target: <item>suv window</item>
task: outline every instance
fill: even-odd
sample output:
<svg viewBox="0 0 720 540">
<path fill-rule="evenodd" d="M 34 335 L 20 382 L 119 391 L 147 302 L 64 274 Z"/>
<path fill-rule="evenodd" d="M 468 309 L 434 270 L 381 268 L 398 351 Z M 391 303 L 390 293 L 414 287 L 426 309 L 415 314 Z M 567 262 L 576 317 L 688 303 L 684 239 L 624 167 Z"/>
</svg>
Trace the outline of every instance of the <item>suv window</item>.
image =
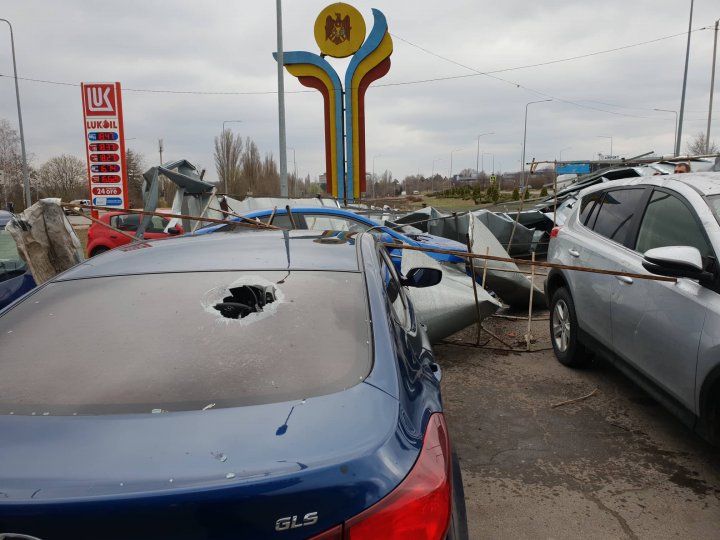
<svg viewBox="0 0 720 540">
<path fill-rule="evenodd" d="M 696 247 L 704 258 L 711 254 L 711 247 L 702 228 L 691 209 L 679 198 L 667 192 L 655 190 L 649 202 L 640 227 L 636 247 L 636 251 L 643 253 L 652 248 L 679 245 Z"/>
<path fill-rule="evenodd" d="M 589 226 L 588 223 L 592 224 L 596 215 L 596 211 L 599 207 L 599 203 L 603 196 L 603 192 L 596 192 L 587 196 L 582 199 L 579 218 L 582 224 Z"/>
<path fill-rule="evenodd" d="M 335 216 L 321 215 L 306 214 L 304 215 L 308 230 L 332 230 L 358 232 L 366 232 L 370 227 L 358 221 L 348 218 Z"/>
<path fill-rule="evenodd" d="M 587 225 L 599 234 L 626 246 L 629 239 L 627 237 L 630 230 L 632 220 L 638 211 L 645 189 L 640 187 L 632 189 L 621 189 L 605 192 L 594 222 L 588 221 Z"/>
</svg>

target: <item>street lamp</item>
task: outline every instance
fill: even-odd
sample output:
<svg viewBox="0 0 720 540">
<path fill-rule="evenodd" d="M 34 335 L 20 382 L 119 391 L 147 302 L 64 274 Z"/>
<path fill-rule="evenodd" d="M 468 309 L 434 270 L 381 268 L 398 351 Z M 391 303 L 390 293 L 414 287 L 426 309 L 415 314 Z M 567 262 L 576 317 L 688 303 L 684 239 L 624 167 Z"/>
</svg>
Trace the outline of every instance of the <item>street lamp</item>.
<svg viewBox="0 0 720 540">
<path fill-rule="evenodd" d="M 678 112 L 673 110 L 669 110 L 656 108 L 652 110 L 663 112 L 669 112 L 675 114 L 675 141 L 673 146 L 674 150 L 677 146 L 677 140 L 678 118 Z M 679 154 L 675 153 L 674 153 L 675 158 Z"/>
<path fill-rule="evenodd" d="M 523 194 L 524 192 L 524 188 L 526 184 L 525 173 L 525 165 L 526 145 L 527 123 L 527 119 L 528 109 L 529 105 L 546 102 L 552 101 L 552 99 L 546 99 L 544 100 L 534 101 L 526 104 L 525 113 L 524 128 L 524 132 L 522 152 L 521 173 L 523 184 Z"/>
<path fill-rule="evenodd" d="M 451 151 L 450 154 L 450 172 L 448 181 L 449 183 L 449 187 L 451 187 L 452 178 L 453 162 L 453 153 L 456 151 L 462 150 L 462 146 L 461 148 L 457 148 Z"/>
<path fill-rule="evenodd" d="M 565 150 L 571 149 L 573 147 L 564 147 L 566 148 L 562 148 L 559 152 L 559 161 L 563 162 L 562 161 L 562 152 Z"/>
<path fill-rule="evenodd" d="M 437 158 L 433 160 L 432 165 L 431 184 L 431 191 L 435 192 L 434 191 L 434 179 L 435 163 L 443 160 L 445 158 Z"/>
<path fill-rule="evenodd" d="M 495 167 L 494 166 L 494 160 L 495 156 L 494 153 L 482 153 L 481 155 L 483 161 L 482 170 L 484 173 L 484 156 L 487 155 L 491 155 L 492 157 L 492 174 L 494 174 Z"/>
<path fill-rule="evenodd" d="M 711 77 L 711 81 L 709 103 L 708 121 L 707 126 L 706 141 L 706 150 L 705 148 L 706 155 L 710 150 L 710 130 L 712 115 L 712 111 L 714 86 L 716 59 L 718 33 L 720 22 L 719 18 L 715 23 L 715 25 L 713 55 Z"/>
<path fill-rule="evenodd" d="M 608 138 L 610 141 L 610 155 L 609 153 L 611 160 L 613 157 L 613 140 L 612 136 L 596 136 L 599 138 Z"/>
<path fill-rule="evenodd" d="M 30 184 L 27 164 L 23 126 L 19 92 L 15 55 L 13 31 L 11 23 L 8 20 L 0 18 L 0 21 L 6 22 L 10 29 L 11 48 L 12 54 L 13 66 L 15 85 L 18 116 L 22 158 L 23 162 L 23 171 L 25 198 L 26 207 L 30 207 L 31 203 Z"/>
<path fill-rule="evenodd" d="M 692 28 L 692 20 L 694 0 L 691 0 L 689 21 L 687 43 L 686 55 L 682 91 L 678 125 L 674 155 L 677 156 L 680 154 L 680 146 L 681 142 L 685 100 L 687 81 L 690 45 Z"/>
<path fill-rule="evenodd" d="M 377 155 L 373 157 L 372 180 L 372 194 L 373 200 L 375 197 L 375 159 L 381 157 L 383 157 L 383 155 Z"/>
<path fill-rule="evenodd" d="M 477 149 L 476 168 L 476 172 L 479 176 L 480 171 L 478 167 L 479 166 L 480 154 L 479 140 L 481 136 L 496 134 L 493 132 L 487 132 L 489 133 L 484 133 L 477 136 Z"/>
</svg>

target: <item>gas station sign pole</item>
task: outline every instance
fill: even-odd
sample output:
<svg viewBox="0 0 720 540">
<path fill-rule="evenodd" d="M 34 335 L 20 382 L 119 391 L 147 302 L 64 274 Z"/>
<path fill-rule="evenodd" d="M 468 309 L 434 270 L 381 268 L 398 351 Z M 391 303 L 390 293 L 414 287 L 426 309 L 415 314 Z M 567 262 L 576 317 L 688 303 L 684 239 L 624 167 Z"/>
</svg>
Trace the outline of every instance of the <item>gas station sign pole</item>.
<svg viewBox="0 0 720 540">
<path fill-rule="evenodd" d="M 85 130 L 85 138 L 90 196 L 93 205 L 123 208 L 128 208 L 126 156 L 125 149 L 120 82 L 113 83 L 81 83 Z"/>
</svg>

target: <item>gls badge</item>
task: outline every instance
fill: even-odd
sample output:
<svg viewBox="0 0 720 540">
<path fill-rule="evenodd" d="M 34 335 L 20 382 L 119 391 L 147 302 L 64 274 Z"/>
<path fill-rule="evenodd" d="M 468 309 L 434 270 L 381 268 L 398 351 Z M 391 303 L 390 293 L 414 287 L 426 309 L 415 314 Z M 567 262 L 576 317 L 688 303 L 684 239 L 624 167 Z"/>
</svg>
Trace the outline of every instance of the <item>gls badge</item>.
<svg viewBox="0 0 720 540">
<path fill-rule="evenodd" d="M 285 517 L 281 518 L 276 521 L 275 530 L 278 531 L 285 531 L 291 529 L 301 528 L 300 527 L 313 525 L 318 522 L 318 512 L 311 512 L 304 515 L 302 522 L 298 522 L 299 518 L 296 516 Z"/>
</svg>

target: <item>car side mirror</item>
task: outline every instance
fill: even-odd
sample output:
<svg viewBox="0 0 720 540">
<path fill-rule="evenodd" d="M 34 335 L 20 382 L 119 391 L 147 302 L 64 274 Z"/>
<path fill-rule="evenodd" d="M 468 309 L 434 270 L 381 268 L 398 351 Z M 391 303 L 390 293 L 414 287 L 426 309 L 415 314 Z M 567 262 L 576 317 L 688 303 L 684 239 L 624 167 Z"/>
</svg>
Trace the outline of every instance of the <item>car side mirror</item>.
<svg viewBox="0 0 720 540">
<path fill-rule="evenodd" d="M 180 230 L 179 229 L 175 227 L 172 227 L 167 229 L 167 233 L 171 235 L 176 235 L 180 234 Z"/>
<path fill-rule="evenodd" d="M 645 269 L 652 273 L 665 276 L 674 277 L 681 277 L 700 280 L 702 282 L 712 281 L 715 278 L 713 274 L 704 270 L 701 255 L 697 248 L 689 246 L 667 246 L 665 247 L 653 248 L 644 253 L 642 264 Z"/>
<path fill-rule="evenodd" d="M 442 280 L 442 271 L 435 268 L 419 267 L 417 268 L 412 268 L 407 275 L 400 278 L 403 286 L 420 288 L 429 287 L 436 285 Z"/>
</svg>

